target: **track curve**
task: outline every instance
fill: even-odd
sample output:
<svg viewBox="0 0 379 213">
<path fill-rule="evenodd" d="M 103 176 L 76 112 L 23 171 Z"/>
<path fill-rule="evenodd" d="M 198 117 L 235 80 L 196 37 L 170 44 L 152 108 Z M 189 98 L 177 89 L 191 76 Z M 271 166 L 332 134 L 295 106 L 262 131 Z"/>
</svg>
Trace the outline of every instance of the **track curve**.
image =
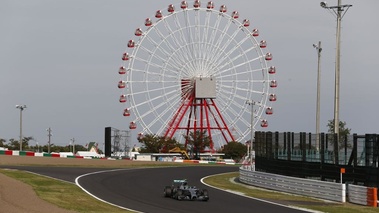
<svg viewBox="0 0 379 213">
<path fill-rule="evenodd" d="M 238 171 L 238 167 L 232 166 L 204 166 L 182 167 L 149 168 L 131 169 L 80 168 L 66 167 L 45 167 L 23 166 L 0 166 L 3 168 L 10 168 L 28 171 L 66 181 L 76 183 L 86 191 L 96 197 L 102 200 L 127 209 L 132 209 L 140 212 L 163 213 L 204 213 L 215 212 L 219 213 L 242 212 L 276 212 L 287 213 L 308 212 L 257 200 L 205 186 L 200 181 L 203 177 L 215 174 Z M 193 201 L 179 201 L 172 199 L 163 197 L 163 187 L 171 184 L 172 179 L 187 179 L 191 185 L 208 189 L 210 198 L 209 202 Z"/>
<path fill-rule="evenodd" d="M 254 212 L 273 212 L 278 211 L 283 213 L 290 212 L 305 212 L 298 210 L 271 204 L 226 192 L 209 187 L 203 185 L 200 181 L 202 177 L 214 174 L 239 171 L 237 167 L 218 167 L 183 167 L 161 168 L 147 169 L 125 170 L 109 171 L 83 176 L 78 180 L 78 184 L 95 196 L 101 199 L 123 207 L 136 210 L 142 212 L 165 213 L 191 213 L 195 212 L 202 213 L 216 212 L 221 213 L 256 211 Z M 172 199 L 163 197 L 163 187 L 171 184 L 172 179 L 187 179 L 191 185 L 195 185 L 199 187 L 208 189 L 210 198 L 209 202 L 191 201 L 179 201 Z"/>
</svg>

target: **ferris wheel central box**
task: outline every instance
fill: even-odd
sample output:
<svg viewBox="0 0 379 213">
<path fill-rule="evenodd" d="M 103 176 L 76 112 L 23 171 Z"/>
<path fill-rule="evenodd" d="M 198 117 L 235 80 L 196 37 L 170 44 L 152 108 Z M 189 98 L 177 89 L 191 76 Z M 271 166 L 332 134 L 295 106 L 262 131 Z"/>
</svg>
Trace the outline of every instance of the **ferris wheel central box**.
<svg viewBox="0 0 379 213">
<path fill-rule="evenodd" d="M 208 98 L 215 99 L 216 97 L 216 82 L 214 78 L 210 77 L 196 77 L 195 80 L 195 98 Z"/>
</svg>

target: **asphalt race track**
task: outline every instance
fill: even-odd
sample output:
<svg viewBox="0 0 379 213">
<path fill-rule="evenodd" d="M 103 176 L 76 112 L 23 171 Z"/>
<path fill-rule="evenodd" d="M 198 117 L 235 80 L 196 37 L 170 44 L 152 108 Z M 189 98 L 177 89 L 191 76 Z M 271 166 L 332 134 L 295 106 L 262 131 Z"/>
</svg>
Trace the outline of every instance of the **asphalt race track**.
<svg viewBox="0 0 379 213">
<path fill-rule="evenodd" d="M 274 212 L 287 213 L 306 212 L 303 211 L 248 198 L 227 192 L 205 186 L 200 181 L 203 177 L 214 174 L 238 171 L 238 167 L 226 166 L 175 167 L 163 168 L 124 169 L 84 168 L 60 167 L 44 167 L 2 166 L 3 167 L 24 170 L 63 180 L 70 182 L 75 182 L 76 177 L 79 177 L 77 181 L 80 186 L 98 198 L 113 204 L 126 208 L 142 212 L 159 213 L 204 213 L 215 212 L 219 213 L 242 212 Z M 163 197 L 163 192 L 164 186 L 171 184 L 172 179 L 187 179 L 190 185 L 208 189 L 210 199 L 208 202 L 198 201 L 179 201 L 172 199 Z"/>
</svg>

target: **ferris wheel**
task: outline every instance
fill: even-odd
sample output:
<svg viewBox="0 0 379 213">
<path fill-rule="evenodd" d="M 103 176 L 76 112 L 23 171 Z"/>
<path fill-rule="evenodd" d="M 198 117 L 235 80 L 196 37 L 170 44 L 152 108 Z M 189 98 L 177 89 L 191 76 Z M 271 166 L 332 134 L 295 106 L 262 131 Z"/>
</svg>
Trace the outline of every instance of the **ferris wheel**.
<svg viewBox="0 0 379 213">
<path fill-rule="evenodd" d="M 127 43 L 126 51 L 122 55 L 123 65 L 119 68 L 120 80 L 117 85 L 121 90 L 119 102 L 124 104 L 123 115 L 129 118 L 129 129 L 135 129 L 139 137 L 148 134 L 163 136 L 176 139 L 187 144 L 186 137 L 192 132 L 203 132 L 211 139 L 211 150 L 216 146 L 221 146 L 231 141 L 245 142 L 250 139 L 249 134 L 252 127 L 255 129 L 268 126 L 267 116 L 273 114 L 273 109 L 271 105 L 276 99 L 276 95 L 273 91 L 278 83 L 272 78 L 276 72 L 275 66 L 271 66 L 272 54 L 266 51 L 267 41 L 258 39 L 259 35 L 259 29 L 250 29 L 250 21 L 246 19 L 240 20 L 238 11 L 227 12 L 227 6 L 221 5 L 216 10 L 213 2 L 207 2 L 204 7 L 199 0 L 189 3 L 183 1 L 177 5 L 170 4 L 166 9 L 156 11 L 154 17 L 145 19 L 143 24 L 135 30 L 135 34 Z"/>
</svg>

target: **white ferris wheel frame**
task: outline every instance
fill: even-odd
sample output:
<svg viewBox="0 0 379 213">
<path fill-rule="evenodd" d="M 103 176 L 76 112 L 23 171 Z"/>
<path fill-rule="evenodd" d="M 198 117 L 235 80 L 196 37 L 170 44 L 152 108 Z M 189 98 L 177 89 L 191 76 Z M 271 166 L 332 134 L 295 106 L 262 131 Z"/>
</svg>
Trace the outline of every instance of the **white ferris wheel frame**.
<svg viewBox="0 0 379 213">
<path fill-rule="evenodd" d="M 160 135 L 171 118 L 180 102 L 181 89 L 180 84 L 183 79 L 199 77 L 216 79 L 216 90 L 217 96 L 215 100 L 219 105 L 220 111 L 236 135 L 236 141 L 246 142 L 251 126 L 251 113 L 253 113 L 253 128 L 255 131 L 257 125 L 267 123 L 266 117 L 267 109 L 273 111 L 269 99 L 270 94 L 276 96 L 272 91 L 276 85 L 276 81 L 271 79 L 269 72 L 273 67 L 275 72 L 275 67 L 268 65 L 272 57 L 271 53 L 265 52 L 266 42 L 262 48 L 259 41 L 253 35 L 254 31 L 245 26 L 246 19 L 241 22 L 235 16 L 235 12 L 231 15 L 212 8 L 190 7 L 183 9 L 175 5 L 176 11 L 163 13 L 161 18 L 151 19 L 151 26 L 142 26 L 138 29 L 142 34 L 129 41 L 133 44 L 132 48 L 126 47 L 128 60 L 124 60 L 124 66 L 127 74 L 121 75 L 121 81 L 126 85 L 122 92 L 126 99 L 126 109 L 130 110 L 130 116 L 137 127 L 139 134 L 151 134 Z M 255 107 L 253 112 L 249 106 L 246 101 L 254 101 Z"/>
</svg>

